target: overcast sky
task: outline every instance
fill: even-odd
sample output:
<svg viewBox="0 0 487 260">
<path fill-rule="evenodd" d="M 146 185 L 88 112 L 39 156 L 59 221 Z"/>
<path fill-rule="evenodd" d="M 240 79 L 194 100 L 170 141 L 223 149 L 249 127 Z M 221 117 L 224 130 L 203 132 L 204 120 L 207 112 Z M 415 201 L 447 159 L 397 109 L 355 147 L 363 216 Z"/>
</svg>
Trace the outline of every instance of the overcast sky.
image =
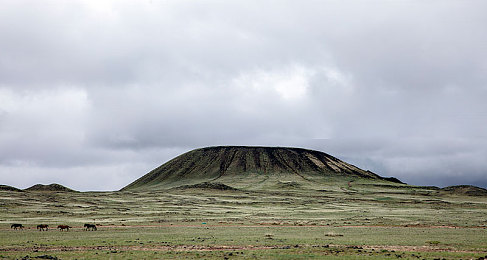
<svg viewBox="0 0 487 260">
<path fill-rule="evenodd" d="M 166 1 L 34 1 L 6 0 L 0 2 L 0 183 L 25 188 L 37 183 L 59 183 L 78 190 L 117 190 L 177 155 L 195 148 L 218 145 L 256 145 L 293 146 L 320 150 L 383 176 L 394 176 L 410 184 L 443 186 L 465 184 L 487 187 L 487 1 L 462 0 L 334 1 L 186 1 L 182 0 Z"/>
</svg>

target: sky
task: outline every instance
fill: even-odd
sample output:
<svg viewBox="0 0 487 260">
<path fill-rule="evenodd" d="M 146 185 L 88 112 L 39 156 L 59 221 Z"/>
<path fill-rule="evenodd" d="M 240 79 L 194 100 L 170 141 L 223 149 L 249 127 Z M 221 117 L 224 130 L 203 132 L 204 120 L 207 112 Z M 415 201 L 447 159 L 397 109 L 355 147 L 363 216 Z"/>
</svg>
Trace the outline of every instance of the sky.
<svg viewBox="0 0 487 260">
<path fill-rule="evenodd" d="M 409 184 L 444 186 L 466 184 L 487 188 L 487 17 L 487 2 L 479 0 L 307 1 L 197 1 L 175 0 L 102 1 L 98 0 L 46 1 L 5 0 L 0 2 L 0 183 L 24 189 L 38 183 L 59 183 L 77 190 L 117 190 L 178 155 L 196 148 L 220 145 L 248 145 L 300 147 L 322 151 L 383 176 L 394 176 Z"/>
</svg>

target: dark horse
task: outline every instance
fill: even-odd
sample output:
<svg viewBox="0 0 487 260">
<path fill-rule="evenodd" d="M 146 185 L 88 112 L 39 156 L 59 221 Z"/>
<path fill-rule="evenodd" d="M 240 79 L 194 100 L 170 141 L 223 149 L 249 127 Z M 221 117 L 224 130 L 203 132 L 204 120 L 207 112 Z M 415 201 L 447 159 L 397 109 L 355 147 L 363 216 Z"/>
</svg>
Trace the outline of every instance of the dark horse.
<svg viewBox="0 0 487 260">
<path fill-rule="evenodd" d="M 41 225 L 37 225 L 37 229 L 40 231 L 48 231 L 48 225 L 44 224 L 39 224 Z"/>
<path fill-rule="evenodd" d="M 69 231 L 69 227 L 70 229 L 71 227 L 67 225 L 58 225 L 58 227 L 57 228 L 61 230 L 59 231 L 67 230 L 65 231 Z"/>
<path fill-rule="evenodd" d="M 88 230 L 87 231 L 91 229 L 92 231 L 96 231 L 97 229 L 96 225 L 92 224 L 84 224 L 84 229 Z"/>
<path fill-rule="evenodd" d="M 19 229 L 23 229 L 25 227 L 21 224 L 12 224 L 11 227 L 12 228 L 15 230 Z"/>
</svg>

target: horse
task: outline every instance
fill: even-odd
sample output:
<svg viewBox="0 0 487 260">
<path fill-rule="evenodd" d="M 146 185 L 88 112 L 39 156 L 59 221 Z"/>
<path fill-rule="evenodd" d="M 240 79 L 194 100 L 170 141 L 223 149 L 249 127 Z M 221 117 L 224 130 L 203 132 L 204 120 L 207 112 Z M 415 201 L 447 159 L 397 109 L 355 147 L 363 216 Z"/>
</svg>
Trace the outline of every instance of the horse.
<svg viewBox="0 0 487 260">
<path fill-rule="evenodd" d="M 67 225 L 58 225 L 58 227 L 57 228 L 61 230 L 59 231 L 67 230 L 65 231 L 69 231 L 69 227 L 70 229 L 71 227 Z"/>
<path fill-rule="evenodd" d="M 37 225 L 37 229 L 40 231 L 48 231 L 48 225 L 44 224 L 39 224 L 41 225 Z"/>
<path fill-rule="evenodd" d="M 84 229 L 87 231 L 91 229 L 92 231 L 96 231 L 97 229 L 96 225 L 92 224 L 84 224 Z"/>
<path fill-rule="evenodd" d="M 12 224 L 11 227 L 12 228 L 15 230 L 19 229 L 23 229 L 25 227 L 21 224 Z"/>
</svg>

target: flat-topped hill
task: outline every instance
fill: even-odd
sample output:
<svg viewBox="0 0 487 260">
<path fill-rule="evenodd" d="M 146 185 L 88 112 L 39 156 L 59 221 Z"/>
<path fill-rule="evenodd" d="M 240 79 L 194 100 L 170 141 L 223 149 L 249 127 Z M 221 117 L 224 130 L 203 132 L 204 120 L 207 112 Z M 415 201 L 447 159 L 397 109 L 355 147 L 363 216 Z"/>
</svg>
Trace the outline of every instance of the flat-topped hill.
<svg viewBox="0 0 487 260">
<path fill-rule="evenodd" d="M 290 180 L 296 179 L 308 180 L 314 177 L 325 176 L 363 178 L 388 181 L 387 179 L 368 171 L 342 161 L 324 152 L 299 148 L 275 147 L 231 146 L 219 146 L 196 149 L 181 155 L 158 167 L 127 186 L 121 190 L 156 188 L 166 186 L 189 185 L 204 182 L 216 181 L 229 183 L 233 188 L 233 184 L 240 182 L 247 178 L 263 178 L 267 179 L 271 177 L 275 179 Z"/>
<path fill-rule="evenodd" d="M 62 185 L 53 183 L 53 184 L 46 185 L 42 184 L 37 184 L 25 189 L 27 191 L 41 191 L 60 192 L 73 192 L 75 191 Z"/>
</svg>

